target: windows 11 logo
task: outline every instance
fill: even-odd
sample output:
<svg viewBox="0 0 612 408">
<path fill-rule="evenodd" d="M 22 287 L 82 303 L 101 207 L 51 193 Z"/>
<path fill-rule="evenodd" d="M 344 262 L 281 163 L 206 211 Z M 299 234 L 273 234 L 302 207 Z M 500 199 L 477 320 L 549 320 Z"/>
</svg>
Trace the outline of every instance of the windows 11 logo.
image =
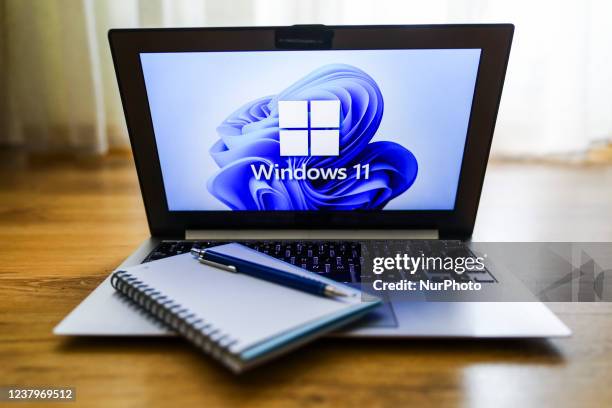
<svg viewBox="0 0 612 408">
<path fill-rule="evenodd" d="M 339 148 L 340 100 L 313 100 L 309 101 L 278 101 L 279 119 L 279 126 L 280 156 L 339 156 Z"/>
</svg>

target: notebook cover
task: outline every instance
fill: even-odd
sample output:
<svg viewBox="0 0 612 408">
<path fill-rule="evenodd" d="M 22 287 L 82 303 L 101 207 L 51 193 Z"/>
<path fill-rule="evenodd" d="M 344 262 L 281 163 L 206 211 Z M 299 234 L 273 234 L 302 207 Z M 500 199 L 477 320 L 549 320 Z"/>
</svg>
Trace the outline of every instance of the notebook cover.
<svg viewBox="0 0 612 408">
<path fill-rule="evenodd" d="M 380 301 L 362 301 L 360 291 L 325 278 L 235 243 L 215 247 L 215 251 L 238 257 L 336 285 L 352 295 L 345 298 L 325 298 L 238 273 L 232 273 L 201 264 L 188 253 L 123 269 L 122 276 L 130 276 L 131 283 L 142 288 L 141 292 L 133 292 L 131 295 L 163 297 L 165 307 L 173 309 L 181 319 L 187 318 L 183 325 L 197 321 L 198 327 L 203 329 L 201 334 L 221 347 L 215 347 L 216 356 L 235 371 L 240 371 L 276 356 L 352 321 L 378 305 Z M 195 328 L 185 333 L 192 335 Z"/>
</svg>

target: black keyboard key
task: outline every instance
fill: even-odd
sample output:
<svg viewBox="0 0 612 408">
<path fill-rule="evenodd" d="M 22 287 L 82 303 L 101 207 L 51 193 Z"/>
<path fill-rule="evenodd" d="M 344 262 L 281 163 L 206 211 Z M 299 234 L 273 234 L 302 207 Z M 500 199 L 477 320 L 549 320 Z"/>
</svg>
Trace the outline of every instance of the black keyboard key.
<svg viewBox="0 0 612 408">
<path fill-rule="evenodd" d="M 480 283 L 494 283 L 497 281 L 491 277 L 477 277 L 473 279 L 475 280 L 473 281 Z"/>
<path fill-rule="evenodd" d="M 350 273 L 347 271 L 335 271 L 328 276 L 328 277 L 334 280 L 341 282 L 350 282 L 352 281 Z"/>
</svg>

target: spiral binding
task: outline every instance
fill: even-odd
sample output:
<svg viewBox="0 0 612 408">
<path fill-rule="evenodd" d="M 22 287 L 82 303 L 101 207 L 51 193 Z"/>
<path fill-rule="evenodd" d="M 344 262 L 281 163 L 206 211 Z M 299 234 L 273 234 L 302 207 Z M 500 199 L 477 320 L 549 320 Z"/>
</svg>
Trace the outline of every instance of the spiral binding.
<svg viewBox="0 0 612 408">
<path fill-rule="evenodd" d="M 111 285 L 119 292 L 143 308 L 146 312 L 155 317 L 163 324 L 181 334 L 200 349 L 223 363 L 236 372 L 241 371 L 240 359 L 234 354 L 230 352 L 229 348 L 238 341 L 216 329 L 213 324 L 204 320 L 153 288 L 147 285 L 126 271 L 120 270 L 112 274 Z"/>
</svg>

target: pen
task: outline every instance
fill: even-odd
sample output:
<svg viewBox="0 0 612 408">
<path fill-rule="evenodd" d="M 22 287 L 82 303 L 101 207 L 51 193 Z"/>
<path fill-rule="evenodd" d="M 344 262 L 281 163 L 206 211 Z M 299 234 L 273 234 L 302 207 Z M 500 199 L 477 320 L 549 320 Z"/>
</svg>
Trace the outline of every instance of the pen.
<svg viewBox="0 0 612 408">
<path fill-rule="evenodd" d="M 199 261 L 210 266 L 230 272 L 241 273 L 306 292 L 325 297 L 329 297 L 350 296 L 332 285 L 309 278 L 259 264 L 231 256 L 215 252 L 209 249 L 199 249 L 195 248 L 191 250 L 191 254 L 198 257 Z"/>
</svg>

